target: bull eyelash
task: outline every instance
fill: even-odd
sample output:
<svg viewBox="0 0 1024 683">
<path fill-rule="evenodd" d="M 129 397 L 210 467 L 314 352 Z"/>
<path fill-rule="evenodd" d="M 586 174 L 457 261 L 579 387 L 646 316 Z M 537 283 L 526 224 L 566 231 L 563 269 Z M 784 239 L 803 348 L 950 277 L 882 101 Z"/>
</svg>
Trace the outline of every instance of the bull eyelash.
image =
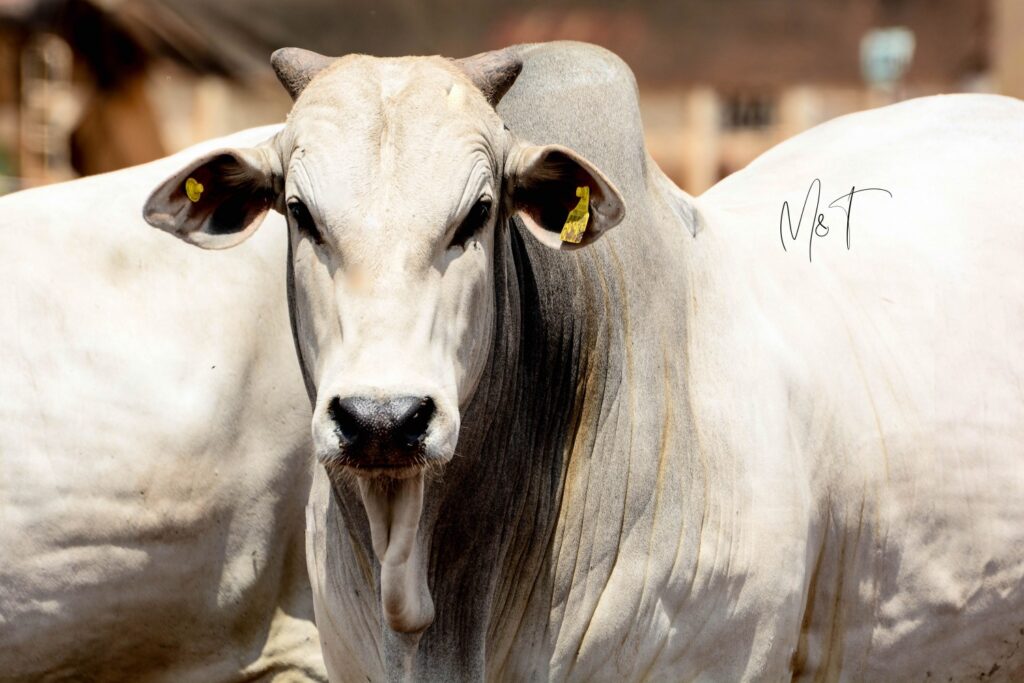
<svg viewBox="0 0 1024 683">
<path fill-rule="evenodd" d="M 448 247 L 456 246 L 465 247 L 466 243 L 490 220 L 492 208 L 492 204 L 491 200 L 484 198 L 480 198 L 472 207 L 453 236 Z"/>
<path fill-rule="evenodd" d="M 299 232 L 307 236 L 316 244 L 322 244 L 323 240 L 314 220 L 305 204 L 301 200 L 293 199 L 287 203 L 288 212 L 295 224 Z"/>
</svg>

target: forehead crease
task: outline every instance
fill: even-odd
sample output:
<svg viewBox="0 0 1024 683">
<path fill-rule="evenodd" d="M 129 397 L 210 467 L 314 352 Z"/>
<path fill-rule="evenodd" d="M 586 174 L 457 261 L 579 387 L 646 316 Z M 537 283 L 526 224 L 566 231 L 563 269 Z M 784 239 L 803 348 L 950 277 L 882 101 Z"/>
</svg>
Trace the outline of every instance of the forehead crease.
<svg viewBox="0 0 1024 683">
<path fill-rule="evenodd" d="M 448 103 L 448 93 L 454 84 L 467 87 L 447 63 L 441 67 L 431 59 L 415 58 L 383 59 L 358 57 L 345 59 L 324 79 L 316 79 L 308 90 L 317 90 L 301 100 L 301 112 L 294 111 L 297 137 L 304 153 L 298 157 L 318 199 L 322 213 L 338 215 L 374 213 L 378 215 L 413 212 L 425 219 L 439 220 L 456 210 L 464 193 L 475 191 L 493 163 L 486 140 L 490 121 L 471 102 L 452 111 Z"/>
<path fill-rule="evenodd" d="M 488 161 L 479 154 L 465 158 L 460 164 L 452 164 L 441 169 L 433 165 L 419 166 L 391 178 L 389 182 L 378 184 L 364 183 L 339 195 L 348 199 L 339 201 L 338 209 L 346 218 L 346 223 L 352 224 L 368 221 L 398 228 L 402 226 L 426 233 L 443 232 L 468 201 L 474 201 L 490 173 Z"/>
<path fill-rule="evenodd" d="M 407 103 L 429 107 L 433 103 L 442 103 L 454 83 L 466 80 L 446 60 L 434 58 L 378 58 L 354 55 L 342 59 L 320 76 L 313 80 L 296 103 L 296 109 L 326 105 L 330 107 L 343 106 L 347 103 L 358 102 L 360 108 L 379 110 L 381 106 Z"/>
<path fill-rule="evenodd" d="M 301 137 L 302 153 L 294 157 L 314 179 L 337 183 L 343 181 L 346 186 L 356 189 L 361 187 L 378 188 L 399 184 L 411 190 L 462 181 L 479 161 L 490 162 L 490 154 L 484 130 L 464 120 L 435 116 L 425 116 L 410 125 L 394 125 L 401 118 L 392 111 L 387 131 L 381 121 L 341 114 L 310 123 Z"/>
<path fill-rule="evenodd" d="M 490 174 L 488 161 L 477 153 L 452 169 L 451 173 L 442 176 L 429 170 L 411 172 L 384 184 L 363 184 L 331 193 L 317 192 L 321 197 L 328 196 L 325 216 L 354 260 L 368 259 L 379 263 L 403 261 L 411 254 L 429 254 L 426 244 L 447 234 L 453 224 L 467 209 L 467 205 L 475 201 Z"/>
</svg>

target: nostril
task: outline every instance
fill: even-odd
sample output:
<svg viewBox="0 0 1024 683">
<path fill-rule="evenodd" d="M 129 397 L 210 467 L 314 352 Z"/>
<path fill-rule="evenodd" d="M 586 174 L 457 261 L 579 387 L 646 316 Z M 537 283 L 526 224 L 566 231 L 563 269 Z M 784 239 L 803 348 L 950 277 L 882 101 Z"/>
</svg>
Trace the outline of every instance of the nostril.
<svg viewBox="0 0 1024 683">
<path fill-rule="evenodd" d="M 434 401 L 428 397 L 423 399 L 408 412 L 401 421 L 398 430 L 400 436 L 407 446 L 412 446 L 421 441 L 425 436 L 436 411 Z"/>
<path fill-rule="evenodd" d="M 344 404 L 339 397 L 335 397 L 331 401 L 328 407 L 328 413 L 335 425 L 335 430 L 344 445 L 351 445 L 358 441 L 363 429 L 358 419 Z"/>
<path fill-rule="evenodd" d="M 345 448 L 357 447 L 361 449 L 379 450 L 411 448 L 423 442 L 436 412 L 434 401 L 428 397 L 402 396 L 383 400 L 363 396 L 333 397 L 327 407 L 327 415 L 332 421 L 341 446 Z"/>
</svg>

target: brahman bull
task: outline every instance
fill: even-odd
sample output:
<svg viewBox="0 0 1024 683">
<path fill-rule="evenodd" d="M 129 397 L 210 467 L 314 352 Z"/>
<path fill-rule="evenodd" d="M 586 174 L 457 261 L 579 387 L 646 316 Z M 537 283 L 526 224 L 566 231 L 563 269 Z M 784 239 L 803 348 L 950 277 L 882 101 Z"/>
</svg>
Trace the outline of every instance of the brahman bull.
<svg viewBox="0 0 1024 683">
<path fill-rule="evenodd" d="M 148 228 L 138 214 L 147 192 L 172 169 L 211 146 L 255 144 L 278 128 L 252 130 L 145 166 L 11 195 L 0 200 L 3 265 L 0 269 L 0 587 L 0 681 L 178 681 L 326 680 L 305 568 L 302 517 L 310 485 L 309 414 L 289 329 L 284 285 L 286 245 L 269 232 L 227 258 L 216 258 L 170 240 Z"/>
<path fill-rule="evenodd" d="M 695 200 L 670 183 L 645 152 L 633 76 L 617 57 L 590 45 L 519 46 L 465 60 L 349 56 L 336 60 L 293 48 L 275 53 L 273 65 L 296 101 L 285 128 L 260 146 L 219 150 L 197 158 L 155 190 L 144 210 L 149 223 L 203 248 L 231 247 L 252 235 L 270 209 L 289 216 L 291 319 L 309 394 L 318 470 L 307 518 L 307 554 L 327 667 L 334 680 L 912 680 L 1024 676 L 1024 273 L 1024 193 L 1014 191 L 1024 156 L 1024 104 L 1002 97 L 966 96 L 923 99 L 840 119 L 796 137 Z"/>
</svg>

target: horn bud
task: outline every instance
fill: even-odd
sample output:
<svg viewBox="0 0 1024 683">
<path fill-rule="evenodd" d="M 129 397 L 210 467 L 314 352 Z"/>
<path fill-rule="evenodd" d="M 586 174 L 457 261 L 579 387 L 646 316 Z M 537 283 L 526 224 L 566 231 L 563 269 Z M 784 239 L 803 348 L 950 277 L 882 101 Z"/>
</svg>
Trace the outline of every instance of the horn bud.
<svg viewBox="0 0 1024 683">
<path fill-rule="evenodd" d="M 292 99 L 296 100 L 312 79 L 332 63 L 334 59 L 309 50 L 291 47 L 276 50 L 271 57 L 271 64 L 276 74 L 278 79 L 289 93 Z"/>
<path fill-rule="evenodd" d="M 515 46 L 504 49 L 486 52 L 460 59 L 455 60 L 456 63 L 482 93 L 492 106 L 496 106 L 511 87 L 522 70 L 523 62 Z"/>
</svg>

